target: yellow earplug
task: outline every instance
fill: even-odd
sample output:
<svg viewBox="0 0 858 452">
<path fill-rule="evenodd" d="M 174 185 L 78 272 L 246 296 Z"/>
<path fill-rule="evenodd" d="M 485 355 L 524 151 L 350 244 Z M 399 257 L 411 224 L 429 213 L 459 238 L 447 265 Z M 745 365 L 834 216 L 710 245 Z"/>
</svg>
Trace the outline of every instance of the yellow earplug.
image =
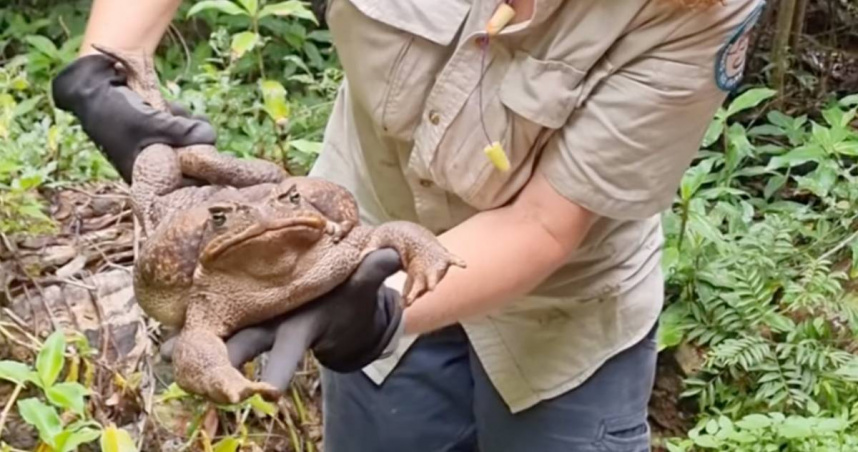
<svg viewBox="0 0 858 452">
<path fill-rule="evenodd" d="M 510 169 L 510 162 L 503 148 L 499 142 L 495 141 L 490 145 L 484 148 L 484 152 L 495 167 L 504 173 Z"/>
<path fill-rule="evenodd" d="M 515 11 L 509 3 L 503 2 L 497 9 L 489 21 L 486 27 L 486 32 L 490 37 L 494 36 L 502 30 L 512 19 L 515 15 Z"/>
</svg>

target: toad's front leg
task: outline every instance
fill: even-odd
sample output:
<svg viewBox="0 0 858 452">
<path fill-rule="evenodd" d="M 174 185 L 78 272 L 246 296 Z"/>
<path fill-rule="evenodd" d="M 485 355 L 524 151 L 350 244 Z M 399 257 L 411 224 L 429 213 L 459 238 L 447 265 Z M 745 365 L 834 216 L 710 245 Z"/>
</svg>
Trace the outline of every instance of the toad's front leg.
<svg viewBox="0 0 858 452">
<path fill-rule="evenodd" d="M 367 232 L 367 240 L 361 251 L 361 260 L 369 253 L 382 248 L 394 248 L 398 253 L 408 276 L 403 291 L 403 300 L 406 306 L 425 293 L 434 289 L 444 277 L 451 266 L 466 267 L 464 260 L 450 253 L 430 231 L 415 223 L 403 221 L 387 222 L 378 227 Z"/>
<path fill-rule="evenodd" d="M 227 348 L 223 340 L 212 332 L 198 328 L 186 328 L 178 336 L 172 354 L 173 368 L 177 385 L 185 391 L 202 396 L 216 403 L 225 404 L 233 404 L 238 403 L 256 394 L 260 394 L 265 400 L 274 401 L 280 397 L 280 390 L 267 383 L 250 381 L 230 363 Z"/>
</svg>

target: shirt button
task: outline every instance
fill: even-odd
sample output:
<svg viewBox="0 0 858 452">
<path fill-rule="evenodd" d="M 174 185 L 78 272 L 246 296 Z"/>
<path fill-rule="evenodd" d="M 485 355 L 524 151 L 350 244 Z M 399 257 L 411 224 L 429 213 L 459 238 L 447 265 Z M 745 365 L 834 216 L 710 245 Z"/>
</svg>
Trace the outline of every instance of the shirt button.
<svg viewBox="0 0 858 452">
<path fill-rule="evenodd" d="M 427 188 L 431 187 L 434 184 L 429 180 L 425 179 L 421 179 L 419 182 L 419 183 L 422 187 Z"/>
<path fill-rule="evenodd" d="M 437 111 L 433 110 L 431 111 L 430 111 L 428 116 L 431 123 L 435 125 L 437 125 L 440 121 L 440 115 Z"/>
</svg>

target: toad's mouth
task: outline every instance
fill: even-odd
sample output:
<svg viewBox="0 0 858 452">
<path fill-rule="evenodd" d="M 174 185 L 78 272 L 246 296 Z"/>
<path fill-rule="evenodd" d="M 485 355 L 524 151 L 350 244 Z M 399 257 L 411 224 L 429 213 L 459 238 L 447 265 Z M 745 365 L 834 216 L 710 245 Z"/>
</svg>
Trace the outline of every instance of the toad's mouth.
<svg viewBox="0 0 858 452">
<path fill-rule="evenodd" d="M 313 231 L 324 232 L 326 225 L 326 220 L 318 216 L 307 216 L 305 217 L 295 217 L 284 219 L 277 219 L 255 224 L 240 233 L 226 238 L 216 243 L 212 243 L 206 253 L 207 260 L 211 260 L 215 259 L 230 249 L 242 244 L 252 241 L 272 239 L 286 231 L 292 232 L 299 231 Z"/>
</svg>

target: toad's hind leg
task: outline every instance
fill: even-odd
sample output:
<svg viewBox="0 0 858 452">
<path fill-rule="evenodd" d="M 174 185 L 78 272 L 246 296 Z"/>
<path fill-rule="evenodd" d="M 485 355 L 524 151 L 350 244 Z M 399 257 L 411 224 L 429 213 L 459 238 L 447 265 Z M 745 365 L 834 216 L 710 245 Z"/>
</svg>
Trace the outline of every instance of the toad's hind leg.
<svg viewBox="0 0 858 452">
<path fill-rule="evenodd" d="M 174 346 L 172 357 L 175 379 L 179 387 L 188 392 L 202 396 L 216 403 L 225 404 L 233 404 L 238 403 L 258 393 L 266 400 L 273 401 L 280 397 L 280 391 L 272 385 L 262 382 L 253 382 L 244 377 L 230 362 L 226 345 L 221 338 L 209 331 L 198 329 L 185 329 L 180 334 Z"/>
<path fill-rule="evenodd" d="M 211 145 L 194 145 L 178 149 L 177 151 L 182 173 L 191 177 L 204 180 L 212 184 L 233 186 L 239 188 L 265 183 L 277 183 L 286 179 L 289 175 L 285 170 L 272 162 L 260 159 L 243 159 L 219 152 Z"/>
</svg>

